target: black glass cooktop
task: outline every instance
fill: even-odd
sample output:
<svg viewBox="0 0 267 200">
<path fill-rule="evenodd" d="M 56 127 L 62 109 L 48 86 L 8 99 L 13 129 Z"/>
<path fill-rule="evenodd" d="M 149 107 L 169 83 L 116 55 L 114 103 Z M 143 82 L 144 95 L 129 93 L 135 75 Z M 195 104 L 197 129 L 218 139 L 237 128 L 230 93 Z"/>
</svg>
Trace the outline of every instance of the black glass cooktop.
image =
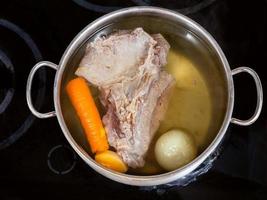
<svg viewBox="0 0 267 200">
<path fill-rule="evenodd" d="M 25 95 L 26 81 L 30 70 L 35 63 L 41 60 L 47 60 L 58 63 L 66 47 L 77 33 L 89 23 L 104 14 L 124 7 L 150 5 L 163 7 L 179 11 L 198 22 L 212 34 L 222 48 L 229 62 L 232 69 L 241 66 L 248 66 L 257 71 L 262 81 L 264 91 L 266 91 L 267 83 L 266 63 L 267 53 L 267 0 L 250 1 L 196 0 L 92 0 L 35 0 L 2 0 L 0 4 L 0 199 L 24 200 L 29 199 L 172 199 L 267 199 L 267 113 L 265 100 L 260 118 L 253 125 L 246 127 L 231 125 L 228 130 L 229 139 L 224 145 L 223 151 L 208 173 L 200 177 L 194 182 L 185 187 L 155 188 L 133 187 L 114 182 L 98 174 L 88 167 L 72 150 L 63 135 L 56 119 L 39 120 L 32 116 L 27 106 Z M 248 75 L 237 75 L 235 79 L 235 101 L 234 116 L 243 119 L 247 118 L 254 112 L 256 101 L 255 85 Z M 38 72 L 33 85 L 33 96 L 36 107 L 45 112 L 53 109 L 52 92 L 54 70 L 43 69 Z"/>
</svg>

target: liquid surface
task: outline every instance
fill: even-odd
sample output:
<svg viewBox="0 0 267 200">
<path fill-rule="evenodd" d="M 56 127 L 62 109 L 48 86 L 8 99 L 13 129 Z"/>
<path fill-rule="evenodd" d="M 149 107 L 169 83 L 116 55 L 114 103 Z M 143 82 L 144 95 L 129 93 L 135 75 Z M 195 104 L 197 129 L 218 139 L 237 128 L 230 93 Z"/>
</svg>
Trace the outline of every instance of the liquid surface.
<svg viewBox="0 0 267 200">
<path fill-rule="evenodd" d="M 211 122 L 212 112 L 212 102 L 208 86 L 206 82 L 204 77 L 199 70 L 186 56 L 182 54 L 178 51 L 170 51 L 168 57 L 168 63 L 166 69 L 176 80 L 176 85 L 169 103 L 169 106 L 164 120 L 161 124 L 158 132 L 163 133 L 171 129 L 177 128 L 182 129 L 189 133 L 193 135 L 197 146 L 200 149 L 206 146 L 207 140 L 209 140 L 209 133 L 208 129 Z"/>
<path fill-rule="evenodd" d="M 221 67 L 214 57 L 213 53 L 197 38 L 192 34 L 188 33 L 179 35 L 177 32 L 174 34 L 170 32 L 163 32 L 162 34 L 170 44 L 171 48 L 168 55 L 168 64 L 163 68 L 173 75 L 176 80 L 175 88 L 170 99 L 169 106 L 164 119 L 161 124 L 151 144 L 146 157 L 146 163 L 143 168 L 135 169 L 130 169 L 127 173 L 142 175 L 147 175 L 163 173 L 165 171 L 160 168 L 155 159 L 154 150 L 155 143 L 158 137 L 167 131 L 173 129 L 182 129 L 193 137 L 197 146 L 198 155 L 209 145 L 219 131 L 225 113 L 226 97 L 225 81 L 221 71 Z M 90 154 L 91 152 L 78 119 L 69 101 L 64 88 L 68 81 L 75 77 L 74 73 L 84 52 L 81 51 L 77 53 L 76 57 L 64 75 L 62 87 L 61 101 L 63 116 L 71 134 L 78 144 Z M 98 98 L 98 92 L 96 88 L 90 86 L 98 108 L 102 116 L 106 114 Z M 159 33 L 152 29 L 144 27 L 145 31 L 152 33 Z M 103 30 L 102 33 L 97 33 L 95 37 L 112 31 Z"/>
</svg>

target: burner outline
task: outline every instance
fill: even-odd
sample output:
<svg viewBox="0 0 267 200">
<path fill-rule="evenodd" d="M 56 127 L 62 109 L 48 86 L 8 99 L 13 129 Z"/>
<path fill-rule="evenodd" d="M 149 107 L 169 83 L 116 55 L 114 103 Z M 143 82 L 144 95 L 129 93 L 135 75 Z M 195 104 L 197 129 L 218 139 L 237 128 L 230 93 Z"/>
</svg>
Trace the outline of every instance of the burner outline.
<svg viewBox="0 0 267 200">
<path fill-rule="evenodd" d="M 122 8 L 124 7 L 114 6 L 106 6 L 93 3 L 90 2 L 85 0 L 71 0 L 74 2 L 78 5 L 88 10 L 90 10 L 96 12 L 106 13 L 111 12 Z"/>
<path fill-rule="evenodd" d="M 15 90 L 14 89 L 13 87 L 9 87 L 7 91 L 4 98 L 0 104 L 0 114 L 4 113 L 4 112 L 10 103 L 14 95 Z M 12 77 L 14 83 L 14 68 L 13 64 L 7 55 L 0 49 L 0 59 L 5 66 L 8 71 L 13 75 Z"/>
<path fill-rule="evenodd" d="M 74 2 L 78 5 L 86 9 L 91 11 L 103 13 L 107 13 L 120 9 L 124 8 L 125 7 L 115 6 L 106 6 L 93 3 L 90 2 L 85 0 L 71 0 Z M 209 6 L 218 0 L 204 0 L 192 6 L 191 6 L 179 9 L 171 9 L 177 11 L 185 15 L 192 14 L 193 14 Z M 130 0 L 134 3 L 139 6 L 148 6 L 152 4 L 150 3 L 149 3 L 144 0 Z"/>
<path fill-rule="evenodd" d="M 29 48 L 31 51 L 36 61 L 37 62 L 43 59 L 40 51 L 35 43 L 28 33 L 27 33 L 21 28 L 15 24 L 10 21 L 1 18 L 0 21 L 0 26 L 1 26 L 13 32 L 22 39 Z M 18 129 L 14 132 L 8 137 L 0 142 L 0 150 L 5 148 L 9 146 L 19 139 L 29 128 L 32 124 L 35 118 L 31 113 Z M 45 96 L 45 84 L 43 84 L 40 88 L 37 93 L 36 106 L 38 108 L 40 108 L 43 100 Z M 44 71 L 40 71 L 38 77 L 40 81 L 45 82 L 46 80 L 46 72 Z M 5 55 L 2 52 L 2 56 Z M 6 58 L 10 59 L 6 56 Z M 15 92 L 16 91 L 14 91 L 13 96 Z"/>
<path fill-rule="evenodd" d="M 69 147 L 65 145 L 59 144 L 61 145 L 54 146 L 49 152 L 47 158 L 47 164 L 49 169 L 54 173 L 59 175 L 63 175 L 68 173 L 72 171 L 76 165 L 76 163 L 77 157 L 75 152 Z M 65 148 L 72 152 L 73 158 L 73 162 L 71 166 L 67 169 L 63 171 L 61 171 L 61 172 L 53 168 L 52 164 L 51 163 L 50 159 L 53 153 L 54 152 L 58 149 L 61 148 Z"/>
</svg>

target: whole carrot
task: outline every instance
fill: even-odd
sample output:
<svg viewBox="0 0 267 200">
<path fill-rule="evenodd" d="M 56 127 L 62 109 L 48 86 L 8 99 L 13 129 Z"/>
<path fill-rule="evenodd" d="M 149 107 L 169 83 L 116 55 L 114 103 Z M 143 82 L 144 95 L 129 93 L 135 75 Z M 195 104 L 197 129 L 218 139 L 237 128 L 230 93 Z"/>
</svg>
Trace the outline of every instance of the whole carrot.
<svg viewBox="0 0 267 200">
<path fill-rule="evenodd" d="M 66 89 L 71 102 L 74 107 L 79 118 L 93 153 L 106 151 L 109 148 L 105 131 L 100 116 L 89 88 L 85 80 L 79 77 L 72 80 L 68 83 Z"/>
</svg>

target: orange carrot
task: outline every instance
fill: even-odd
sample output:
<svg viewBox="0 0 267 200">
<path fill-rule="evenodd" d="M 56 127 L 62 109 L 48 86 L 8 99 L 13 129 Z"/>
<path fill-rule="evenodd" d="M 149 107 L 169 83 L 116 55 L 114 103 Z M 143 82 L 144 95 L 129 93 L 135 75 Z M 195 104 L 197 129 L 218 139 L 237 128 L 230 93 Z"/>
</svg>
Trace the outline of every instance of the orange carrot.
<svg viewBox="0 0 267 200">
<path fill-rule="evenodd" d="M 119 156 L 118 154 L 112 151 L 108 150 L 100 153 L 97 153 L 95 156 L 96 163 L 97 162 L 104 166 L 108 168 L 119 172 L 124 173 L 128 170 L 128 168 L 127 166 Z"/>
<path fill-rule="evenodd" d="M 72 80 L 68 83 L 66 89 L 71 102 L 74 107 L 79 118 L 86 135 L 88 141 L 90 145 L 91 149 L 93 153 L 106 151 L 109 148 L 105 131 L 100 116 L 89 88 L 85 80 L 85 79 L 79 77 Z"/>
</svg>

